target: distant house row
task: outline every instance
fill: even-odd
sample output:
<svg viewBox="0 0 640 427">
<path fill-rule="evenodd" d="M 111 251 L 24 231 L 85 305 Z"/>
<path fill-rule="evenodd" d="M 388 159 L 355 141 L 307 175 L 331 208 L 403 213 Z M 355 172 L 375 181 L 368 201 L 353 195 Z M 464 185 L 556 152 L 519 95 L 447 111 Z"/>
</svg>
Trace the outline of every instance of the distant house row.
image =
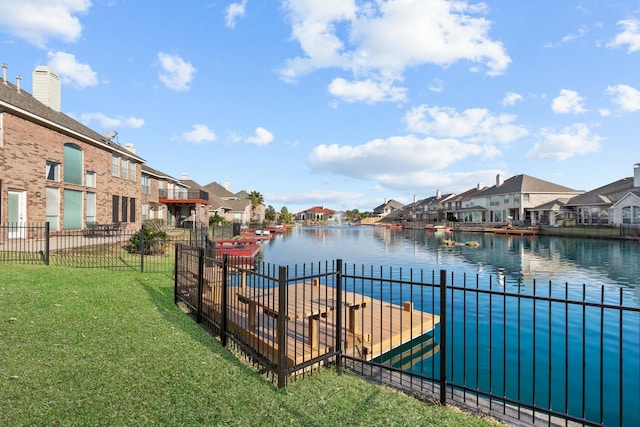
<svg viewBox="0 0 640 427">
<path fill-rule="evenodd" d="M 21 78 L 17 75 L 15 85 L 7 80 L 7 66 L 3 64 L 0 85 L 0 223 L 33 223 L 49 221 L 52 231 L 82 230 L 92 223 L 123 223 L 139 225 L 147 219 L 159 219 L 170 225 L 178 225 L 187 219 L 208 223 L 208 218 L 216 214 L 230 221 L 245 222 L 263 219 L 265 207 L 252 207 L 245 190 L 234 194 L 229 191 L 228 181 L 223 186 L 214 182 L 203 187 L 185 177 L 178 179 L 148 166 L 132 144 L 120 145 L 61 112 L 61 88 L 59 76 L 50 67 L 37 67 L 32 75 L 33 94 L 29 94 L 21 86 Z M 17 226 L 12 233 L 23 233 Z M 8 237 L 23 237 L 16 234 Z"/>
<path fill-rule="evenodd" d="M 460 194 L 442 194 L 438 191 L 435 196 L 419 200 L 415 197 L 412 203 L 404 205 L 394 200 L 387 200 L 373 210 L 375 216 L 406 221 L 421 221 L 433 223 L 452 220 L 468 223 L 521 223 L 535 225 L 567 225 L 576 224 L 593 225 L 616 224 L 640 224 L 640 163 L 634 165 L 633 176 L 624 178 L 590 191 L 576 190 L 523 174 L 504 180 L 502 175 L 497 175 L 495 185 L 488 187 L 477 186 Z"/>
</svg>

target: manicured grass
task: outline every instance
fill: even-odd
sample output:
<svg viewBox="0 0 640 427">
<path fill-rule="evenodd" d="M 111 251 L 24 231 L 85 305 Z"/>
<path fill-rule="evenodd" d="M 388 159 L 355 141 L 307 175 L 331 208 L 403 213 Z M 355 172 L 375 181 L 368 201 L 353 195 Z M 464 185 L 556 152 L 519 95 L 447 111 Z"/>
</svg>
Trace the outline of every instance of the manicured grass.
<svg viewBox="0 0 640 427">
<path fill-rule="evenodd" d="M 92 269 L 74 269 L 56 266 L 22 265 L 2 263 L 0 267 L 0 425 L 12 426 L 51 425 L 251 425 L 298 425 L 313 426 L 336 425 L 443 425 L 447 426 L 496 424 L 491 420 L 472 417 L 455 409 L 432 406 L 350 374 L 339 375 L 332 369 L 323 369 L 280 390 L 226 350 L 217 341 L 173 304 L 172 279 L 169 275 Z"/>
</svg>

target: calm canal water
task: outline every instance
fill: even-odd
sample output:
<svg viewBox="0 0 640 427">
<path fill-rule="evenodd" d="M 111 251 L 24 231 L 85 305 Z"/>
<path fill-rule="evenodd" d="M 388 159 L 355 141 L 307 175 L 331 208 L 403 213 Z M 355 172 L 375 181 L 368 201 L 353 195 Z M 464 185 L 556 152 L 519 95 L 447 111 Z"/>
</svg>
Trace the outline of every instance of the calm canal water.
<svg viewBox="0 0 640 427">
<path fill-rule="evenodd" d="M 552 310 L 545 304 L 522 304 L 520 315 L 509 303 L 501 307 L 500 298 L 483 297 L 477 302 L 467 302 L 465 308 L 462 298 L 454 298 L 454 312 L 459 313 L 466 309 L 467 328 L 476 328 L 474 321 L 486 321 L 488 306 L 494 314 L 490 328 L 478 337 L 463 338 L 463 316 L 454 316 L 448 336 L 457 349 L 465 348 L 466 357 L 453 356 L 448 365 L 452 381 L 529 402 L 551 402 L 552 409 L 611 425 L 640 425 L 640 315 L 631 313 L 622 317 L 623 341 L 619 341 L 620 319 L 619 312 L 603 313 L 598 309 L 560 306 Z M 449 278 L 453 272 L 455 286 L 462 286 L 462 278 L 466 273 L 468 286 L 516 292 L 565 298 L 565 291 L 570 299 L 598 302 L 635 307 L 640 307 L 640 243 L 633 241 L 624 241 L 546 237 L 495 236 L 491 234 L 457 232 L 444 235 L 420 230 L 389 230 L 384 227 L 296 227 L 289 233 L 265 242 L 261 261 L 290 266 L 342 259 L 346 264 L 432 271 L 447 270 Z M 483 359 L 476 365 L 475 356 L 487 351 L 485 335 L 491 335 L 493 362 Z M 438 363 L 432 360 L 411 367 L 414 372 L 430 375 Z M 479 247 L 440 245 L 444 238 L 461 242 L 478 241 Z M 557 335 L 538 331 L 539 326 L 552 323 Z M 624 379 L 622 392 L 619 383 L 620 359 L 623 364 Z M 538 366 L 535 376 L 527 368 L 534 364 Z M 619 413 L 620 397 L 624 407 L 622 420 Z M 573 350 L 583 348 L 586 360 Z M 519 382 L 506 380 L 515 377 L 522 371 Z M 397 304 L 389 294 L 381 296 Z M 553 348 L 550 362 L 545 359 L 550 354 L 549 347 Z M 494 329 L 499 323 L 500 333 L 496 334 Z M 601 346 L 604 358 L 600 362 Z M 582 380 L 583 369 L 587 378 Z M 554 365 L 553 375 L 549 363 Z"/>
</svg>

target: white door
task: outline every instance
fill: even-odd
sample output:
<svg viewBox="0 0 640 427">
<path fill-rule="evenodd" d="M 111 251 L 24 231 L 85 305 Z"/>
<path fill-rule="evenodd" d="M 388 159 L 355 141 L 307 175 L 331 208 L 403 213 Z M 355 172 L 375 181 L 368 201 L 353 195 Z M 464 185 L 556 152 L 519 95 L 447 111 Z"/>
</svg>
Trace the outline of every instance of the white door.
<svg viewBox="0 0 640 427">
<path fill-rule="evenodd" d="M 9 229 L 9 238 L 25 238 L 26 214 L 26 191 L 16 191 L 8 190 L 8 220 L 10 228 Z"/>
</svg>

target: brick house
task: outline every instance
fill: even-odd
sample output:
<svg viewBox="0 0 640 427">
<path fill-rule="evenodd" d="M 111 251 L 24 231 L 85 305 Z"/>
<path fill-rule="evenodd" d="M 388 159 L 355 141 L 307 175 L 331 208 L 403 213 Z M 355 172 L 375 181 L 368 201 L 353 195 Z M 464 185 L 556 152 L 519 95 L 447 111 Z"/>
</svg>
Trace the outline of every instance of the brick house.
<svg viewBox="0 0 640 427">
<path fill-rule="evenodd" d="M 21 79 L 17 76 L 15 85 L 7 81 L 6 67 L 3 63 L 0 90 L 0 223 L 32 223 L 49 221 L 52 231 L 81 230 L 90 222 L 118 222 L 140 224 L 142 219 L 141 210 L 141 171 L 144 160 L 128 147 L 123 147 L 60 112 L 60 81 L 56 73 L 48 67 L 38 67 L 33 73 L 33 96 L 20 87 Z"/>
</svg>

